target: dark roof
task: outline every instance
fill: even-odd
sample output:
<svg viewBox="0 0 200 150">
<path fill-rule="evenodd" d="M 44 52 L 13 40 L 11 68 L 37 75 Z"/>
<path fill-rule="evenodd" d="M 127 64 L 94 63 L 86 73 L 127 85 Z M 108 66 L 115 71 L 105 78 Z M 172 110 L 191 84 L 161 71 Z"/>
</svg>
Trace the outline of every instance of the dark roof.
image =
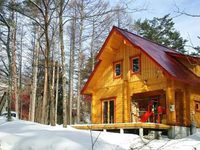
<svg viewBox="0 0 200 150">
<path fill-rule="evenodd" d="M 200 85 L 200 78 L 182 64 L 174 57 L 171 55 L 169 54 L 176 54 L 176 56 L 184 56 L 184 54 L 179 53 L 172 49 L 166 47 L 139 36 L 128 31 L 117 27 L 112 27 L 116 30 L 132 44 L 138 47 L 145 53 L 155 62 L 161 67 L 173 78 L 177 80 L 183 81 L 183 82 L 196 85 Z"/>
</svg>

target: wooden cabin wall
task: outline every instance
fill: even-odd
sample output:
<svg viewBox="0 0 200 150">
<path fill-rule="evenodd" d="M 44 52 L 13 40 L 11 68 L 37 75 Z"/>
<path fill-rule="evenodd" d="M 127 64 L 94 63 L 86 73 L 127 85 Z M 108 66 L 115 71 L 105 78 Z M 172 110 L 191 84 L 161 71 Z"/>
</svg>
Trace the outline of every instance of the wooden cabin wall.
<svg viewBox="0 0 200 150">
<path fill-rule="evenodd" d="M 174 100 L 175 110 L 174 123 L 171 125 L 188 126 L 189 126 L 190 122 L 189 111 L 190 111 L 189 102 L 189 98 L 188 100 L 189 95 L 187 88 L 188 87 L 184 84 L 180 82 L 176 81 L 171 81 L 174 82 Z"/>
<path fill-rule="evenodd" d="M 115 50 L 116 55 L 115 53 L 112 58 L 111 56 L 103 61 L 102 62 L 100 68 L 102 68 L 102 71 L 98 71 L 97 75 L 96 76 L 96 82 L 93 90 L 92 103 L 92 123 L 102 123 L 102 99 L 111 99 L 115 98 L 115 122 L 118 123 L 124 122 L 123 119 L 124 115 L 123 110 L 123 103 L 122 99 L 123 95 L 122 84 L 123 86 L 123 80 L 122 78 L 118 78 L 114 79 L 113 76 L 113 62 L 120 61 L 118 60 L 123 60 L 123 55 L 120 55 L 123 53 L 123 49 L 117 49 L 119 50 Z"/>
<path fill-rule="evenodd" d="M 151 91 L 157 90 L 161 90 L 166 88 L 166 79 L 161 69 L 149 58 L 144 54 L 137 48 L 125 43 L 120 46 L 120 48 L 114 51 L 117 52 L 108 59 L 102 61 L 101 67 L 103 71 L 98 71 L 96 78 L 96 82 L 93 90 L 92 107 L 92 123 L 102 123 L 102 117 L 100 111 L 102 111 L 102 103 L 101 99 L 112 97 L 116 97 L 115 104 L 116 106 L 115 111 L 116 115 L 115 122 L 131 122 L 131 97 L 133 94 Z M 141 72 L 138 74 L 131 74 L 130 69 L 130 58 L 134 56 L 138 56 L 139 55 L 141 59 Z M 123 74 L 122 78 L 113 79 L 113 62 L 120 61 L 118 60 L 122 60 L 123 64 Z"/>
<path fill-rule="evenodd" d="M 130 48 L 129 46 L 129 57 L 135 56 L 136 55 L 140 55 L 141 57 L 141 72 L 137 74 L 131 74 L 130 71 L 130 69 L 128 73 L 129 85 L 131 92 L 130 94 L 132 95 L 136 93 L 140 93 L 148 91 L 152 91 L 166 88 L 166 79 L 161 69 L 148 57 L 137 48 L 135 48 L 131 46 Z M 130 62 L 129 64 L 129 69 L 130 67 Z"/>
<path fill-rule="evenodd" d="M 200 112 L 195 110 L 195 101 L 196 101 L 200 102 L 200 91 L 199 87 L 190 87 L 191 94 L 190 95 L 190 105 L 191 113 L 190 111 L 191 118 L 191 122 L 193 119 L 195 123 L 198 128 L 200 128 Z"/>
</svg>

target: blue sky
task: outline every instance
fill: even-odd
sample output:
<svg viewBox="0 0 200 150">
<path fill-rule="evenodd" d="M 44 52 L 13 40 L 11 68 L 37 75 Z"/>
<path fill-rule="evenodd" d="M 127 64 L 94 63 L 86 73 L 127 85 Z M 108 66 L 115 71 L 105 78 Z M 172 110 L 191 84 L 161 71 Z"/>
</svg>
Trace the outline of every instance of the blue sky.
<svg viewBox="0 0 200 150">
<path fill-rule="evenodd" d="M 147 11 L 140 12 L 132 14 L 133 19 L 139 19 L 139 18 L 143 19 L 148 18 L 146 19 L 151 19 L 154 17 L 162 17 L 165 15 L 170 13 L 171 17 L 174 17 L 173 20 L 175 23 L 175 27 L 181 34 L 181 36 L 190 41 L 190 39 L 194 46 L 195 45 L 200 45 L 200 40 L 197 39 L 197 36 L 200 36 L 200 18 L 194 18 L 183 15 L 178 17 L 176 4 L 180 9 L 192 14 L 200 14 L 200 0 L 130 0 L 128 1 L 133 1 L 130 6 L 130 8 L 134 8 L 145 6 L 147 7 Z M 118 0 L 111 0 L 111 4 L 115 4 Z M 187 43 L 190 44 L 190 42 Z"/>
</svg>

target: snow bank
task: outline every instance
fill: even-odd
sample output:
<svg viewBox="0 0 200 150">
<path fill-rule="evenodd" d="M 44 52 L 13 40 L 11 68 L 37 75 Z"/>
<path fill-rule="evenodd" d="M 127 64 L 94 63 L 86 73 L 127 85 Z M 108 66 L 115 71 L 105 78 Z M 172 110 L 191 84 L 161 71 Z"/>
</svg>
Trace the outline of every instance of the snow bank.
<svg viewBox="0 0 200 150">
<path fill-rule="evenodd" d="M 78 130 L 70 127 L 66 128 L 62 128 L 61 126 L 51 127 L 52 126 L 43 125 L 26 121 L 15 120 L 11 122 L 6 122 L 5 119 L 0 119 L 0 150 L 58 150 L 88 150 L 92 149 L 92 143 L 94 143 L 94 150 L 111 149 L 119 149 L 117 150 L 125 149 L 129 149 L 132 141 L 139 136 L 135 135 L 125 134 L 123 135 L 115 133 L 111 133 L 92 131 L 93 132 L 88 131 Z"/>
<path fill-rule="evenodd" d="M 10 122 L 6 122 L 5 118 L 0 118 L 0 150 L 92 150 L 92 146 L 94 150 L 120 150 L 141 149 L 148 150 L 159 149 L 172 150 L 176 149 L 187 150 L 200 149 L 200 132 L 193 135 L 183 139 L 175 140 L 164 139 L 160 140 L 152 140 L 152 141 L 141 139 L 138 135 L 130 134 L 122 134 L 105 132 L 91 131 L 78 130 L 71 127 L 66 128 L 62 128 L 62 126 L 53 127 L 36 123 L 26 121 L 16 120 Z"/>
</svg>

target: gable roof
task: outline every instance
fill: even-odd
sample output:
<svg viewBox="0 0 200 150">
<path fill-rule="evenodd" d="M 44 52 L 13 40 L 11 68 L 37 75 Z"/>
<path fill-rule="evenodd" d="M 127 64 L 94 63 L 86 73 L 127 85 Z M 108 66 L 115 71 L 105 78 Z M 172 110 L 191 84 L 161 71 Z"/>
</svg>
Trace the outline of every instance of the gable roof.
<svg viewBox="0 0 200 150">
<path fill-rule="evenodd" d="M 151 41 L 145 38 L 139 36 L 126 30 L 119 28 L 114 26 L 99 52 L 96 58 L 97 58 L 98 61 L 109 39 L 114 31 L 115 31 L 121 35 L 125 39 L 130 42 L 130 44 L 137 47 L 141 49 L 141 51 L 145 54 L 159 66 L 167 75 L 173 79 L 181 81 L 185 83 L 186 83 L 194 85 L 200 85 L 200 78 L 182 64 L 175 58 L 180 57 L 185 57 L 186 55 L 179 53 L 172 49 L 168 48 L 164 46 Z M 82 94 L 84 91 L 87 87 L 89 83 L 89 82 L 96 71 L 97 67 L 96 66 L 93 72 L 88 80 L 82 90 Z M 200 58 L 193 57 L 189 56 L 186 56 L 193 59 L 196 59 L 199 63 L 200 59 Z M 99 66 L 99 65 L 100 64 L 96 65 Z"/>
</svg>

